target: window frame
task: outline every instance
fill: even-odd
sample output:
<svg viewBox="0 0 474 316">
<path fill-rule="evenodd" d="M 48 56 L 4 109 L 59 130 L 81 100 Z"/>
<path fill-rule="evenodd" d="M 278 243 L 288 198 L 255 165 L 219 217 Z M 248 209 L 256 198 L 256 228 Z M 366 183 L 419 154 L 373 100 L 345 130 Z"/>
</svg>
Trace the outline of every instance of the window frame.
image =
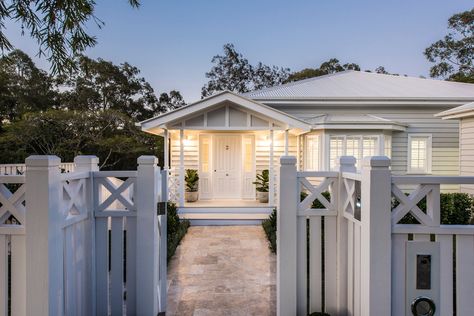
<svg viewBox="0 0 474 316">
<path fill-rule="evenodd" d="M 331 138 L 342 138 L 342 156 L 347 155 L 347 142 L 348 138 L 358 139 L 359 145 L 358 152 L 359 160 L 356 161 L 356 166 L 359 171 L 364 157 L 363 152 L 363 148 L 364 138 L 375 138 L 375 155 L 383 155 L 383 147 L 381 143 L 384 138 L 384 134 L 364 133 L 342 134 L 336 133 L 327 134 L 327 154 L 324 155 L 327 156 L 327 170 L 335 170 L 337 163 L 333 166 L 331 166 Z"/>
<path fill-rule="evenodd" d="M 322 139 L 321 134 L 306 134 L 304 140 L 304 170 L 313 171 L 320 171 L 322 167 Z M 308 155 L 309 157 L 309 143 L 310 139 L 315 139 L 313 138 L 317 139 L 318 145 L 318 155 L 317 153 L 318 158 L 318 162 L 315 170 L 311 169 L 308 168 L 308 164 L 309 160 Z"/>
<path fill-rule="evenodd" d="M 407 174 L 421 175 L 432 174 L 432 134 L 422 133 L 408 133 L 407 154 Z M 418 169 L 414 170 L 411 166 L 412 147 L 411 146 L 413 138 L 426 138 L 427 142 L 426 147 L 426 169 L 424 170 Z"/>
</svg>

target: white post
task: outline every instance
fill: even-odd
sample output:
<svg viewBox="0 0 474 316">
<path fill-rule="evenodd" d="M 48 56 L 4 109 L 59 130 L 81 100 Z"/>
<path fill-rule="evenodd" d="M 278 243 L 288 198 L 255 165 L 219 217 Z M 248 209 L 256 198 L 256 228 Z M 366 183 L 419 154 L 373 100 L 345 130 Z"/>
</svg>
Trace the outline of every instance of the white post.
<svg viewBox="0 0 474 316">
<path fill-rule="evenodd" d="M 26 204 L 28 210 L 25 223 L 27 229 L 26 240 L 26 279 L 27 283 L 26 298 L 26 315 L 34 316 L 63 315 L 64 311 L 63 301 L 64 297 L 63 284 L 63 236 L 61 226 L 62 218 L 60 210 L 60 201 L 61 185 L 59 165 L 61 161 L 57 156 L 31 156 L 26 159 Z"/>
<path fill-rule="evenodd" d="M 169 170 L 170 166 L 169 161 L 169 133 L 168 129 L 164 129 L 164 163 L 163 167 L 165 170 Z"/>
<path fill-rule="evenodd" d="M 288 156 L 289 146 L 289 132 L 287 128 L 285 131 L 285 140 L 284 155 L 287 156 Z"/>
<path fill-rule="evenodd" d="M 344 183 L 342 176 L 342 172 L 349 172 L 353 173 L 357 172 L 356 166 L 356 161 L 355 157 L 349 156 L 343 156 L 338 159 L 339 167 L 338 195 L 337 208 L 338 213 L 337 218 L 337 293 L 338 314 L 343 315 L 347 312 L 347 256 L 348 246 L 347 221 L 344 217 L 344 211 L 342 207 L 347 195 L 341 193 L 345 192 Z"/>
<path fill-rule="evenodd" d="M 93 289 L 97 288 L 96 287 L 96 266 L 95 233 L 96 232 L 95 225 L 95 217 L 93 211 L 94 196 L 93 179 L 92 173 L 87 181 L 87 209 L 90 214 L 90 221 L 87 222 L 92 236 L 90 245 L 93 247 L 90 250 L 90 258 L 89 258 L 92 269 L 91 277 L 91 282 Z M 74 172 L 92 172 L 99 171 L 99 157 L 92 155 L 83 155 L 74 157 Z M 97 297 L 94 290 L 92 290 L 92 310 L 96 312 L 96 301 Z"/>
<path fill-rule="evenodd" d="M 155 181 L 158 160 L 155 156 L 140 156 L 138 159 L 138 164 L 135 197 L 136 197 L 137 218 L 136 273 L 136 309 L 137 315 L 157 315 L 158 311 L 158 273 L 159 265 L 156 252 L 158 248 L 158 232 L 157 209 L 157 181 Z"/>
<path fill-rule="evenodd" d="M 179 138 L 180 146 L 180 168 L 179 193 L 180 191 L 179 198 L 179 205 L 180 207 L 184 207 L 185 195 L 185 186 L 184 184 L 185 180 L 184 171 L 185 173 L 184 164 L 184 130 L 180 128 L 180 140 Z"/>
<path fill-rule="evenodd" d="M 282 156 L 280 159 L 280 182 L 285 184 L 283 191 L 283 186 L 279 186 L 279 205 L 277 209 L 277 306 L 277 316 L 296 315 L 297 309 L 297 209 L 299 202 L 297 186 L 298 184 L 297 179 L 296 158 L 292 156 Z"/>
<path fill-rule="evenodd" d="M 270 139 L 269 168 L 269 204 L 270 206 L 274 206 L 275 189 L 274 178 L 274 134 L 273 127 L 270 131 Z"/>
<path fill-rule="evenodd" d="M 160 244 L 160 256 L 159 261 L 160 269 L 159 273 L 160 277 L 160 295 L 161 311 L 165 312 L 167 305 L 167 240 L 167 209 L 165 214 L 160 217 Z M 161 198 L 160 202 L 167 202 L 169 194 L 168 191 L 168 170 L 162 170 L 161 175 Z"/>
<path fill-rule="evenodd" d="M 362 172 L 361 193 L 361 287 L 360 298 L 361 314 L 369 316 L 390 315 L 391 311 L 391 214 L 390 210 L 391 200 L 391 174 L 389 169 L 390 163 L 390 159 L 383 156 L 375 156 L 373 157 L 366 157 L 363 162 Z"/>
</svg>

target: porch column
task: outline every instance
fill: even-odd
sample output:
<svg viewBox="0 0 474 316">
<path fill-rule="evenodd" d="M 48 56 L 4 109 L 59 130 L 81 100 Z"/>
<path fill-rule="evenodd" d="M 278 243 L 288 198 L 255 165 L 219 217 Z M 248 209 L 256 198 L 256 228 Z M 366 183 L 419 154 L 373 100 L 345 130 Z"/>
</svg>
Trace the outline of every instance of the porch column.
<svg viewBox="0 0 474 316">
<path fill-rule="evenodd" d="M 184 178 L 185 180 L 184 174 L 185 170 L 184 169 L 184 130 L 180 128 L 180 173 L 179 190 L 180 194 L 179 195 L 179 205 L 180 207 L 184 207 L 184 201 L 185 191 Z"/>
<path fill-rule="evenodd" d="M 269 167 L 269 202 L 270 206 L 274 206 L 274 194 L 275 196 L 274 177 L 274 133 L 273 126 L 270 131 L 270 147 L 269 160 L 270 158 Z"/>
<path fill-rule="evenodd" d="M 284 155 L 287 156 L 288 156 L 288 152 L 289 144 L 288 145 L 289 137 L 289 132 L 287 128 L 285 131 L 285 142 Z"/>
<path fill-rule="evenodd" d="M 169 133 L 168 129 L 164 129 L 164 162 L 163 169 L 169 170 L 170 166 L 169 161 Z"/>
</svg>

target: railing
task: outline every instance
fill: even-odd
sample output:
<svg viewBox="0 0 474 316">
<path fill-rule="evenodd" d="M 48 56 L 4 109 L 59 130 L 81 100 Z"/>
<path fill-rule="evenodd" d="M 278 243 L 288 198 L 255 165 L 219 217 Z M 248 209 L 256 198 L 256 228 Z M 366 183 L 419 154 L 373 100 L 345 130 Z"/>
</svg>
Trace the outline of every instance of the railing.
<svg viewBox="0 0 474 316">
<path fill-rule="evenodd" d="M 25 173 L 26 169 L 26 165 L 24 164 L 0 164 L 0 175 L 20 175 Z M 61 163 L 59 167 L 62 173 L 66 173 L 73 172 L 74 170 L 74 163 Z"/>
</svg>

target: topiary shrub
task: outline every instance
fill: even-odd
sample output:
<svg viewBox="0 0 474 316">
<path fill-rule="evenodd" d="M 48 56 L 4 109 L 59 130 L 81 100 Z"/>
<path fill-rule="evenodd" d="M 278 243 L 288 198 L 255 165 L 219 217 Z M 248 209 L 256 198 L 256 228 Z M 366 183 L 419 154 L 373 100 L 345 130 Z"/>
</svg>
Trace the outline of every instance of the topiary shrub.
<svg viewBox="0 0 474 316">
<path fill-rule="evenodd" d="M 177 213 L 177 207 L 175 203 L 169 202 L 167 204 L 167 260 L 170 260 L 174 254 L 180 242 L 187 232 L 188 228 L 189 228 L 190 224 L 188 220 L 181 220 Z"/>
<path fill-rule="evenodd" d="M 470 224 L 473 212 L 474 200 L 468 193 L 440 193 L 440 208 L 441 224 L 448 225 L 466 225 Z M 403 224 L 420 224 L 411 214 L 408 214 L 398 223 Z M 424 198 L 416 205 L 424 212 L 426 212 L 426 198 Z M 399 201 L 392 197 L 392 210 L 399 205 Z"/>
<path fill-rule="evenodd" d="M 267 238 L 269 242 L 269 247 L 273 253 L 276 253 L 277 249 L 276 241 L 277 225 L 277 218 L 276 209 L 273 209 L 273 210 L 268 219 L 265 219 L 262 223 L 263 228 L 266 234 Z"/>
</svg>

